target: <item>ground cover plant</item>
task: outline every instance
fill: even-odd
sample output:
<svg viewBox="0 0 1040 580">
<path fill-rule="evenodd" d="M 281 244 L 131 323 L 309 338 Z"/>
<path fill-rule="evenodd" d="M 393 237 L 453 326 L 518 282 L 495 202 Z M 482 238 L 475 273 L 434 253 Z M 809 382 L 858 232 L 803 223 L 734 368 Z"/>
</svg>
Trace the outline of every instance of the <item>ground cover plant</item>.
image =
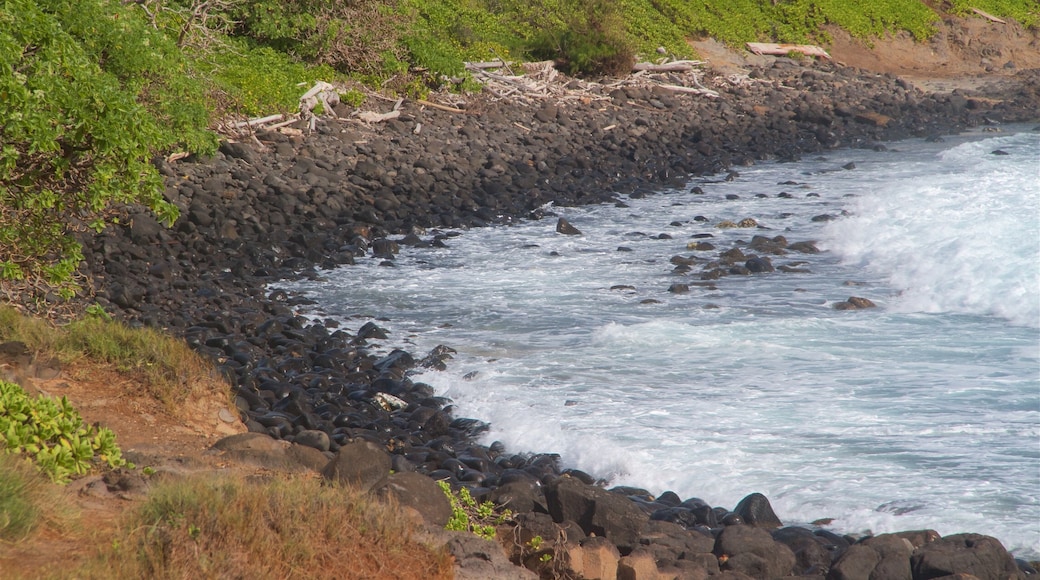
<svg viewBox="0 0 1040 580">
<path fill-rule="evenodd" d="M 31 397 L 18 385 L 0 379 L 0 444 L 5 452 L 23 454 L 32 460 L 42 472 L 58 483 L 67 483 L 72 477 L 85 474 L 91 470 L 101 466 L 112 468 L 127 466 L 111 430 L 85 424 L 77 411 L 65 397 L 57 400 L 43 395 Z"/>
</svg>

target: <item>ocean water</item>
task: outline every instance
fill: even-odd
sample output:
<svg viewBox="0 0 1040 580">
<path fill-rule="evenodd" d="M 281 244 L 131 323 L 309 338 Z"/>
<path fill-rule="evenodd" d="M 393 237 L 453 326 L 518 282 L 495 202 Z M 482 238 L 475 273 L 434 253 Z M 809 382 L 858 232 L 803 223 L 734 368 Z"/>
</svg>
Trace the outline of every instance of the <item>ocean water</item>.
<svg viewBox="0 0 1040 580">
<path fill-rule="evenodd" d="M 403 347 L 419 355 L 441 343 L 459 351 L 447 369 L 416 376 L 456 402 L 455 414 L 489 421 L 488 441 L 501 440 L 513 451 L 558 452 L 564 464 L 621 484 L 675 492 L 729 508 L 750 492 L 764 492 L 785 524 L 804 524 L 827 517 L 837 532 L 872 533 L 929 528 L 941 533 L 978 532 L 995 536 L 1019 557 L 1040 559 L 1040 133 L 1021 127 L 947 137 L 943 142 L 908 141 L 888 144 L 887 150 L 843 150 L 795 163 L 766 163 L 744 168 L 730 182 L 713 176 L 642 199 L 621 198 L 628 207 L 549 208 L 582 230 L 581 237 L 555 234 L 555 218 L 466 231 L 439 249 L 403 248 L 392 268 L 373 258 L 288 286 L 319 301 L 312 315 L 335 318 L 353 330 L 372 319 L 392 333 L 381 348 Z M 686 248 L 697 233 L 722 250 L 762 235 L 816 243 L 822 253 L 773 255 L 773 265 L 790 265 L 799 271 L 724 277 L 708 286 L 699 285 L 700 264 L 687 274 L 674 274 L 671 256 L 714 256 Z M 851 296 L 868 297 L 878 308 L 839 312 L 832 305 Z M 751 217 L 758 229 L 716 227 Z M 691 284 L 686 295 L 667 292 L 672 283 Z"/>
</svg>

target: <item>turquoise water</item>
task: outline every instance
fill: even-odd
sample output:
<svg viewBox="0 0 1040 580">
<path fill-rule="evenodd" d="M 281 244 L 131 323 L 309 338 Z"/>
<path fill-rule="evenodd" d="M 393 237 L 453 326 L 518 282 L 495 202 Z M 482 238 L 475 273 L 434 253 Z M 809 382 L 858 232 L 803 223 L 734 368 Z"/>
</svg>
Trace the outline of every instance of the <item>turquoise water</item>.
<svg viewBox="0 0 1040 580">
<path fill-rule="evenodd" d="M 403 347 L 418 353 L 443 343 L 459 351 L 447 370 L 416 377 L 456 400 L 456 414 L 490 421 L 488 441 L 501 440 L 512 449 L 561 452 L 565 464 L 625 484 L 695 496 L 730 509 L 747 493 L 764 492 L 787 524 L 834 518 L 832 528 L 848 533 L 932 528 L 943 534 L 971 531 L 994 535 L 1021 558 L 1040 556 L 1040 133 L 971 133 L 938 143 L 912 141 L 889 144 L 887 151 L 838 151 L 804 162 L 743 167 L 735 180 L 705 179 L 643 199 L 623 199 L 628 207 L 551 208 L 584 232 L 576 237 L 555 234 L 555 218 L 463 232 L 443 249 L 402 249 L 395 268 L 381 267 L 374 258 L 326 274 L 325 280 L 294 283 L 320 302 L 319 314 L 338 318 L 353 329 L 378 316 L 392 335 L 383 348 Z M 673 274 L 672 255 L 713 257 L 685 246 L 698 233 L 723 250 L 757 235 L 815 242 L 823 253 L 773 256 L 773 263 L 808 271 L 723 277 L 711 286 L 698 286 L 700 264 L 687 274 Z M 869 297 L 878 308 L 839 312 L 832 305 L 851 296 Z M 759 229 L 717 228 L 717 223 L 755 218 Z M 667 292 L 676 281 L 692 285 L 687 295 Z"/>
</svg>

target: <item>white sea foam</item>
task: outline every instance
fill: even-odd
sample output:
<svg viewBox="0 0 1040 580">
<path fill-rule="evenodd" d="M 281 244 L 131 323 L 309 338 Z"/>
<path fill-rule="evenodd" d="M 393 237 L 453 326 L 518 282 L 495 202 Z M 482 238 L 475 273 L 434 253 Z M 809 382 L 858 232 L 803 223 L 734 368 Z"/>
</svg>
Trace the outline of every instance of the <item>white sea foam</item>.
<svg viewBox="0 0 1040 580">
<path fill-rule="evenodd" d="M 1040 194 L 1040 135 L 1025 133 L 1013 136 L 966 143 L 935 155 L 933 169 L 917 178 L 884 183 L 858 198 L 852 209 L 853 215 L 825 229 L 829 247 L 849 263 L 861 266 L 885 278 L 902 293 L 891 303 L 891 308 L 906 312 L 955 312 L 998 315 L 1018 324 L 1040 326 Z M 1001 157 L 990 152 L 998 149 L 1009 154 Z"/>
<path fill-rule="evenodd" d="M 674 190 L 617 207 L 557 208 L 585 234 L 578 237 L 556 235 L 554 219 L 472 231 L 449 241 L 450 249 L 404 250 L 392 269 L 368 260 L 329 274 L 329 282 L 300 282 L 325 311 L 354 329 L 375 315 L 392 333 L 384 348 L 402 346 L 418 352 L 444 343 L 460 351 L 447 370 L 419 377 L 456 401 L 456 414 L 490 421 L 488 440 L 502 440 L 510 449 L 559 452 L 566 465 L 656 492 L 668 489 L 730 508 L 752 491 L 766 494 L 783 520 L 797 524 L 833 517 L 836 530 L 880 532 L 931 527 L 943 534 L 970 531 L 993 534 L 1022 557 L 1040 558 L 1040 327 L 1037 270 L 1040 241 L 1036 161 L 1040 153 L 1036 134 L 983 139 L 978 136 L 944 144 L 900 143 L 887 152 L 846 151 L 818 161 L 750 167 L 734 182 L 700 183 L 705 195 Z M 710 233 L 720 249 L 748 240 L 753 233 L 819 242 L 830 252 L 773 257 L 776 265 L 805 260 L 811 273 L 724 277 L 713 288 L 696 286 L 697 277 L 672 274 L 669 256 L 693 254 L 685 244 L 696 233 Z M 830 305 L 851 295 L 867 296 L 880 307 L 864 312 L 838 312 Z M 753 217 L 768 230 L 717 229 L 714 223 Z M 851 216 L 824 226 L 810 217 L 844 212 Z M 668 293 L 673 282 L 693 283 L 689 294 Z M 776 197 L 782 189 L 795 199 Z M 851 160 L 857 169 L 839 169 Z"/>
</svg>

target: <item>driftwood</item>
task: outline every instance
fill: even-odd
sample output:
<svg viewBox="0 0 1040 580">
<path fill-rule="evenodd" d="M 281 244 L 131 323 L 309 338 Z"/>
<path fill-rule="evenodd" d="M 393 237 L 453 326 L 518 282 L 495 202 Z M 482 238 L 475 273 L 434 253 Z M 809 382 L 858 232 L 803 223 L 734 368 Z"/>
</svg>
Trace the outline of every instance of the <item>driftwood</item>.
<svg viewBox="0 0 1040 580">
<path fill-rule="evenodd" d="M 357 115 L 360 120 L 366 123 L 377 123 L 400 117 L 401 113 L 400 110 L 395 110 L 385 113 L 378 113 L 370 111 L 359 112 Z"/>
<path fill-rule="evenodd" d="M 282 120 L 285 116 L 281 114 L 276 114 L 234 123 L 234 127 L 238 129 L 249 127 L 257 127 L 273 122 Z"/>
<path fill-rule="evenodd" d="M 674 92 L 707 96 L 713 98 L 717 98 L 721 95 L 716 91 L 702 87 L 701 88 L 673 85 L 666 85 L 662 84 L 658 86 L 662 89 L 668 90 Z"/>
<path fill-rule="evenodd" d="M 611 101 L 609 93 L 615 89 L 630 86 L 650 87 L 659 86 L 672 91 L 718 98 L 718 93 L 700 84 L 702 73 L 694 67 L 706 64 L 702 61 L 679 61 L 655 63 L 645 62 L 633 66 L 634 73 L 607 83 L 595 82 L 563 75 L 556 70 L 553 61 L 522 63 L 523 74 L 507 74 L 496 69 L 504 68 L 504 61 L 477 63 L 466 63 L 466 67 L 474 79 L 483 84 L 484 90 L 498 100 L 507 100 L 531 104 L 544 99 L 552 99 L 559 102 L 578 101 L 587 104 L 597 101 Z M 637 106 L 634 102 L 628 106 Z"/>
<path fill-rule="evenodd" d="M 749 51 L 755 54 L 762 55 L 766 55 L 785 56 L 791 52 L 800 53 L 809 56 L 819 57 L 831 60 L 830 55 L 823 49 L 817 46 L 811 45 L 780 44 L 772 43 L 749 43 L 746 44 Z"/>
<path fill-rule="evenodd" d="M 465 113 L 466 111 L 462 109 L 447 106 L 436 103 L 423 99 L 417 99 L 416 102 L 425 106 L 428 106 L 432 108 L 448 112 L 457 113 Z"/>
<path fill-rule="evenodd" d="M 687 72 L 691 71 L 697 66 L 707 64 L 703 61 L 698 61 L 682 60 L 658 64 L 646 62 L 636 63 L 631 70 L 635 71 L 664 72 Z"/>
<path fill-rule="evenodd" d="M 1006 24 L 1008 23 L 1004 20 L 977 8 L 972 8 L 972 11 L 976 14 L 990 21 L 1002 24 Z"/>
<path fill-rule="evenodd" d="M 493 60 L 495 61 L 473 62 L 466 62 L 464 66 L 468 69 L 472 69 L 472 68 L 484 70 L 485 69 L 500 68 L 504 68 L 508 66 L 507 63 L 501 60 Z"/>
</svg>

